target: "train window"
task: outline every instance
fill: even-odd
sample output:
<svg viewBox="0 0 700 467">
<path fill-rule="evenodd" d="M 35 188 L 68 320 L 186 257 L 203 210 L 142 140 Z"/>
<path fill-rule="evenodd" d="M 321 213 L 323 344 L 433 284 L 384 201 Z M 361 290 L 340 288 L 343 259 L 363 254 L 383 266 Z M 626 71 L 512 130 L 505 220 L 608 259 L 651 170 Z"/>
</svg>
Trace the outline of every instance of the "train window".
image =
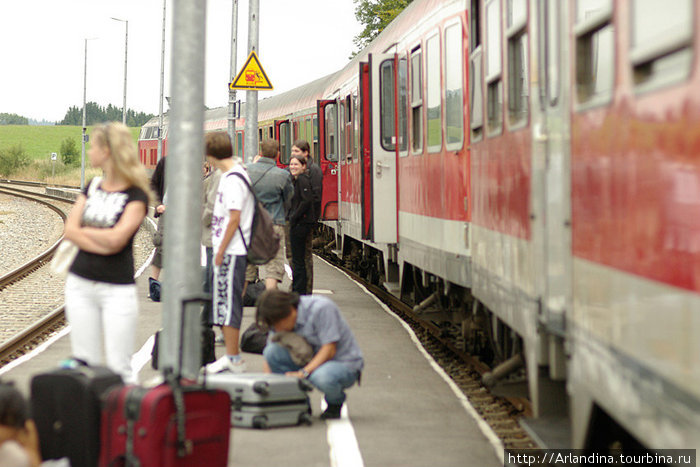
<svg viewBox="0 0 700 467">
<path fill-rule="evenodd" d="M 411 55 L 410 92 L 411 103 L 412 147 L 413 152 L 420 152 L 423 146 L 422 137 L 422 63 L 420 46 L 413 50 Z"/>
<path fill-rule="evenodd" d="M 384 149 L 391 151 L 395 150 L 395 138 L 396 134 L 395 127 L 395 90 L 394 59 L 387 59 L 381 63 L 380 68 L 380 124 L 381 144 Z"/>
<path fill-rule="evenodd" d="M 347 95 L 345 100 L 346 104 L 346 117 L 344 122 L 345 128 L 345 136 L 346 144 L 345 143 L 346 150 L 345 155 L 347 162 L 352 160 L 354 145 L 353 110 L 354 111 L 353 107 L 352 96 L 351 95 Z"/>
<path fill-rule="evenodd" d="M 501 110 L 502 104 L 502 73 L 501 56 L 502 52 L 501 31 L 501 17 L 500 0 L 491 0 L 486 6 L 487 43 L 486 54 L 487 108 L 487 125 L 489 134 L 496 134 L 501 131 L 502 123 L 502 114 Z"/>
<path fill-rule="evenodd" d="M 457 23 L 445 28 L 444 57 L 445 74 L 444 78 L 445 86 L 445 110 L 446 144 L 447 148 L 452 150 L 461 148 L 463 141 L 463 97 L 462 88 L 463 76 L 462 31 L 461 24 Z"/>
<path fill-rule="evenodd" d="M 546 31 L 546 62 L 547 70 L 546 74 L 547 84 L 547 92 L 550 105 L 557 105 L 559 94 L 559 70 L 560 66 L 559 49 L 560 44 L 559 15 L 560 0 L 547 0 L 546 7 L 546 22 L 547 26 Z"/>
<path fill-rule="evenodd" d="M 470 52 L 474 52 L 481 44 L 481 34 L 480 36 L 481 28 L 480 5 L 480 0 L 471 0 L 470 11 L 470 34 Z"/>
<path fill-rule="evenodd" d="M 426 72 L 427 106 L 427 144 L 429 152 L 437 152 L 442 148 L 441 99 L 440 66 L 440 43 L 438 34 L 427 39 L 426 44 Z"/>
<path fill-rule="evenodd" d="M 480 139 L 483 129 L 483 98 L 482 51 L 481 38 L 482 20 L 480 7 L 481 5 L 481 0 L 471 0 L 471 23 L 470 36 L 469 89 L 470 123 L 472 141 Z"/>
<path fill-rule="evenodd" d="M 271 124 L 268 128 L 268 138 L 270 139 L 274 139 L 274 129 L 272 125 Z"/>
<path fill-rule="evenodd" d="M 681 0 L 673 3 L 673 9 L 661 2 L 646 0 L 637 0 L 631 5 L 632 41 L 631 59 L 634 71 L 633 78 L 639 90 L 645 90 L 674 83 L 683 80 L 689 76 L 693 57 L 691 48 L 693 36 L 693 9 L 691 0 Z"/>
<path fill-rule="evenodd" d="M 289 121 L 285 121 L 279 124 L 279 131 L 280 157 L 279 157 L 281 164 L 288 165 L 290 160 L 292 143 L 291 138 L 291 133 L 290 128 Z"/>
<path fill-rule="evenodd" d="M 501 28 L 500 5 L 499 0 L 493 0 L 486 6 L 487 35 L 486 75 L 489 79 L 496 76 L 500 76 L 501 72 Z"/>
<path fill-rule="evenodd" d="M 318 124 L 318 119 L 317 115 L 312 116 L 313 138 L 313 154 L 315 158 L 316 162 L 320 164 L 320 158 L 318 138 L 318 131 L 319 133 Z"/>
<path fill-rule="evenodd" d="M 357 162 L 359 158 L 358 154 L 360 150 L 360 109 L 357 104 L 357 94 L 353 94 L 352 97 L 353 124 L 353 135 L 355 135 L 354 143 L 352 148 L 352 152 L 353 162 Z"/>
<path fill-rule="evenodd" d="M 510 125 L 514 126 L 526 122 L 529 108 L 528 37 L 526 32 L 527 20 L 527 12 L 525 0 L 508 0 L 508 29 L 507 27 L 508 53 L 508 112 Z"/>
<path fill-rule="evenodd" d="M 337 123 L 336 104 L 330 104 L 325 106 L 325 121 L 326 145 L 325 143 L 326 151 L 325 159 L 334 162 L 338 162 L 337 134 L 338 128 Z"/>
<path fill-rule="evenodd" d="M 472 139 L 478 139 L 481 137 L 483 126 L 483 86 L 482 63 L 482 58 L 481 47 L 471 55 L 470 61 L 470 124 L 472 132 Z"/>
<path fill-rule="evenodd" d="M 237 154 L 240 158 L 241 157 L 243 153 L 243 133 L 241 132 L 237 132 L 236 135 L 236 146 Z"/>
<path fill-rule="evenodd" d="M 342 156 L 344 157 L 346 153 L 345 126 L 345 122 L 346 104 L 345 100 L 341 100 L 339 106 L 338 123 L 339 121 L 338 130 L 338 136 L 339 150 L 337 153 L 337 157 Z"/>
<path fill-rule="evenodd" d="M 407 155 L 408 143 L 407 130 L 408 110 L 407 112 L 408 102 L 407 75 L 407 58 L 405 57 L 399 59 L 398 68 L 398 97 L 399 101 L 398 106 L 398 110 L 399 150 L 402 156 Z"/>
<path fill-rule="evenodd" d="M 313 139 L 313 129 L 311 117 L 306 117 L 305 122 L 305 128 L 306 126 L 305 134 L 305 138 L 307 142 L 311 143 Z"/>
<path fill-rule="evenodd" d="M 609 101 L 612 95 L 614 75 L 614 29 L 612 23 L 612 5 L 611 0 L 578 0 L 576 4 L 576 24 L 574 31 L 576 38 L 576 91 L 579 104 L 596 105 L 603 104 Z"/>
<path fill-rule="evenodd" d="M 507 17 L 507 23 L 509 28 L 513 27 L 518 29 L 526 24 L 527 20 L 527 6 L 525 0 L 508 0 Z"/>
</svg>

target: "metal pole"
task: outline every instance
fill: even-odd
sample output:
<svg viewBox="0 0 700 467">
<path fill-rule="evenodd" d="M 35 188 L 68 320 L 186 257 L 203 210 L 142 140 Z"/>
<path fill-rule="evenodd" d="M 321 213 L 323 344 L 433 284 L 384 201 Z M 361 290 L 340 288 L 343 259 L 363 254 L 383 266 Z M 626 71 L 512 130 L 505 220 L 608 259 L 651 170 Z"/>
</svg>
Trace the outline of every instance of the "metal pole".
<svg viewBox="0 0 700 467">
<path fill-rule="evenodd" d="M 157 161 L 160 161 L 162 157 L 163 147 L 163 110 L 164 88 L 164 77 L 165 55 L 165 44 L 166 22 L 166 0 L 163 0 L 162 38 L 161 53 L 161 64 L 160 87 L 159 114 L 158 148 L 157 151 Z"/>
<path fill-rule="evenodd" d="M 125 49 L 124 72 L 124 79 L 123 102 L 123 114 L 122 123 L 126 125 L 126 115 L 127 111 L 126 107 L 127 85 L 127 64 L 128 42 L 128 20 L 121 19 L 119 18 L 111 17 L 111 19 L 125 23 Z"/>
<path fill-rule="evenodd" d="M 85 188 L 85 157 L 86 149 L 85 151 L 86 123 L 86 87 L 87 65 L 87 43 L 88 39 L 86 38 L 84 41 L 84 85 L 83 100 L 82 123 L 82 142 L 81 165 L 81 180 L 80 184 L 81 190 Z"/>
<path fill-rule="evenodd" d="M 231 81 L 235 78 L 237 71 L 237 40 L 238 8 L 238 0 L 232 0 L 232 19 L 231 42 L 231 54 L 230 71 Z M 237 151 L 235 128 L 236 119 L 235 112 L 236 90 L 229 89 L 228 124 L 228 132 L 235 151 Z"/>
<path fill-rule="evenodd" d="M 166 186 L 168 201 L 165 217 L 163 303 L 163 334 L 159 350 L 162 357 L 161 368 L 179 369 L 178 356 L 182 355 L 182 377 L 195 378 L 199 371 L 201 360 L 201 324 L 197 305 L 188 306 L 182 323 L 181 306 L 183 298 L 202 292 L 203 287 L 200 258 L 201 223 L 191 221 L 201 217 L 202 180 L 202 163 L 204 143 L 204 104 L 205 30 L 206 2 L 186 0 L 174 0 L 173 15 L 171 82 L 172 96 L 169 155 L 166 160 Z"/>
<path fill-rule="evenodd" d="M 258 91 L 246 91 L 245 152 L 244 162 L 248 163 L 252 161 L 258 150 L 258 136 L 257 131 L 258 109 Z M 248 41 L 248 54 L 252 51 L 258 52 L 259 22 L 259 0 L 250 0 L 249 4 Z"/>
<path fill-rule="evenodd" d="M 127 63 L 128 41 L 128 19 L 125 22 L 126 25 L 125 30 L 125 50 L 124 73 L 124 81 L 123 102 L 123 116 L 122 123 L 126 126 L 127 104 Z"/>
</svg>

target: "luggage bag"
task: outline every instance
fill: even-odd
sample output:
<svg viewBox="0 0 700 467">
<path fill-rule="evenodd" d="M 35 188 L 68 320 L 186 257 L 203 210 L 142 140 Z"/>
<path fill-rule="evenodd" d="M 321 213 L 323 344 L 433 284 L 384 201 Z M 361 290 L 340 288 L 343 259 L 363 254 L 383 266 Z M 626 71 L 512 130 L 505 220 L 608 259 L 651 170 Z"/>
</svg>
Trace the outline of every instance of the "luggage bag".
<svg viewBox="0 0 700 467">
<path fill-rule="evenodd" d="M 101 431 L 102 447 L 99 467 L 227 467 L 230 430 L 229 416 L 230 400 L 228 392 L 207 388 L 181 379 L 182 343 L 179 348 L 177 375 L 172 369 L 165 369 L 164 374 L 166 382 L 153 388 L 146 388 L 132 385 L 111 391 L 104 405 Z M 212 300 L 209 294 L 182 300 L 182 323 L 187 303 Z M 179 343 L 183 341 L 182 326 Z"/>
<path fill-rule="evenodd" d="M 183 466 L 226 467 L 228 459 L 230 426 L 229 422 L 230 398 L 226 392 L 214 390 L 204 390 L 199 386 L 187 386 L 177 381 L 179 388 L 173 389 L 172 384 L 165 383 L 150 389 L 137 386 L 128 386 L 111 391 L 105 403 L 102 421 L 102 448 L 99 466 L 104 467 L 138 466 L 142 467 Z M 183 408 L 178 408 L 178 390 L 181 394 Z"/>
<path fill-rule="evenodd" d="M 72 369 L 59 369 L 34 376 L 31 381 L 31 411 L 36 424 L 39 437 L 41 454 L 43 459 L 55 459 L 67 457 L 73 467 L 94 467 L 98 462 L 100 446 L 100 436 L 101 398 L 108 389 L 123 385 L 121 377 L 106 367 L 79 366 Z"/>
<path fill-rule="evenodd" d="M 311 424 L 311 411 L 308 393 L 312 388 L 311 384 L 306 380 L 278 374 L 256 373 L 233 374 L 229 373 L 221 373 L 207 376 L 205 382 L 206 388 L 217 388 L 227 391 L 231 399 L 231 425 L 238 427 L 249 427 L 263 429 L 272 427 Z"/>
</svg>

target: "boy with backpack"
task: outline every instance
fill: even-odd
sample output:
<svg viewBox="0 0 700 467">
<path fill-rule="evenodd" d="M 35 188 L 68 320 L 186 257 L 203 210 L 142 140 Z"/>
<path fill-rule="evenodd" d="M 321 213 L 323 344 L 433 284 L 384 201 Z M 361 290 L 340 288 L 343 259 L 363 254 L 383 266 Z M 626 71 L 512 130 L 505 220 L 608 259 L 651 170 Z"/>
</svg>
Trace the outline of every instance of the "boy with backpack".
<svg viewBox="0 0 700 467">
<path fill-rule="evenodd" d="M 242 300 L 247 260 L 247 247 L 250 243 L 255 203 L 254 197 L 249 189 L 250 179 L 244 168 L 238 161 L 233 159 L 232 147 L 229 135 L 225 132 L 214 132 L 205 134 L 205 153 L 208 162 L 222 172 L 212 215 L 211 225 L 214 260 L 214 274 L 212 292 L 212 323 L 221 327 L 227 354 L 206 367 L 207 373 L 218 373 L 224 371 L 239 373 L 245 371 L 245 363 L 240 356 L 239 337 L 243 305 Z"/>
</svg>

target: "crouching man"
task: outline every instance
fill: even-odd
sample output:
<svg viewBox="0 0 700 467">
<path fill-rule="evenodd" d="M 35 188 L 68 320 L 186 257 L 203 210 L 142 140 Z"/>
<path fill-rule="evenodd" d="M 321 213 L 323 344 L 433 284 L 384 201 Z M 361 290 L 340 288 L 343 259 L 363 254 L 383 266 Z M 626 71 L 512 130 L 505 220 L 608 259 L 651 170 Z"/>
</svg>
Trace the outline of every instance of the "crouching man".
<svg viewBox="0 0 700 467">
<path fill-rule="evenodd" d="M 359 379 L 364 363 L 362 353 L 349 327 L 336 304 L 326 297 L 310 295 L 303 296 L 278 290 L 267 290 L 258 299 L 257 321 L 271 329 L 268 343 L 263 352 L 266 372 L 280 373 L 307 379 L 324 394 L 327 408 L 321 415 L 321 419 L 335 419 L 340 418 L 342 406 L 346 398 L 345 389 L 349 388 Z M 303 367 L 295 363 L 287 348 L 273 341 L 275 332 L 293 332 L 305 338 L 312 347 L 313 358 Z"/>
</svg>

